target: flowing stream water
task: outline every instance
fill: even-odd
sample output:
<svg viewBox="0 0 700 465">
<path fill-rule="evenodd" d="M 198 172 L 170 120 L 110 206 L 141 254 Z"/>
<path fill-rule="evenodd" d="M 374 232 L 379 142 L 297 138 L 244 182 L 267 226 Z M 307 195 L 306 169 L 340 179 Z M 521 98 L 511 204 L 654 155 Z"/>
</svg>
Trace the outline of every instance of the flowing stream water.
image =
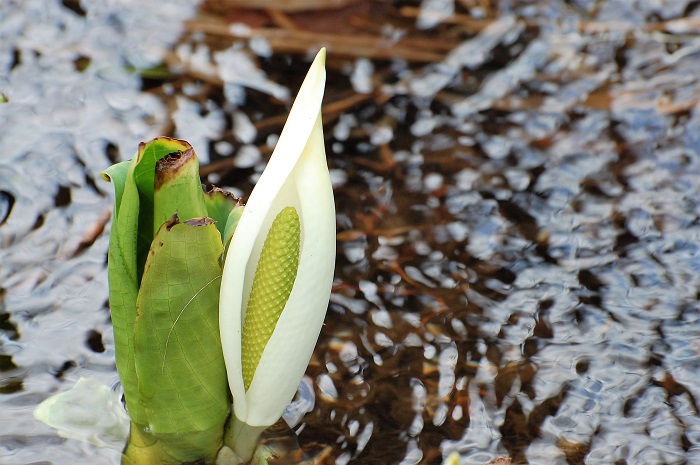
<svg viewBox="0 0 700 465">
<path fill-rule="evenodd" d="M 212 0 L 201 8 L 226 24 L 227 35 L 212 38 L 197 18 L 198 2 L 0 0 L 0 123 L 0 465 L 118 464 L 120 451 L 63 439 L 31 416 L 35 406 L 49 395 L 69 389 L 80 377 L 92 377 L 118 390 L 107 296 L 106 260 L 112 189 L 98 174 L 114 162 L 131 158 L 139 142 L 163 134 L 188 139 L 202 159 L 204 180 L 247 194 L 263 166 L 316 46 L 328 45 L 328 86 L 324 124 L 337 205 L 338 253 L 335 283 L 326 322 L 303 387 L 315 405 L 296 427 L 306 451 L 324 450 L 328 464 L 438 464 L 456 450 L 462 465 L 482 465 L 502 455 L 518 464 L 700 464 L 700 113 L 700 5 L 690 0 L 491 1 L 351 2 L 341 10 L 288 16 L 319 34 L 346 33 L 332 29 L 349 17 L 351 26 L 396 47 L 381 57 L 346 49 L 329 34 L 303 54 L 274 53 L 275 35 L 255 35 L 266 13 L 237 11 Z"/>
</svg>

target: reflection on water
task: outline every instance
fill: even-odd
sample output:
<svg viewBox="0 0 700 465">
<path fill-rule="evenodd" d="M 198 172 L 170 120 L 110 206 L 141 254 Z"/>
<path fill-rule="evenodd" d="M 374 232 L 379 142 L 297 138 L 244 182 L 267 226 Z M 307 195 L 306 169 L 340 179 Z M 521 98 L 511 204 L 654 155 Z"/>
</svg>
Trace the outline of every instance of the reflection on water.
<svg viewBox="0 0 700 465">
<path fill-rule="evenodd" d="M 156 65 L 166 48 L 178 37 L 181 21 L 195 11 L 194 2 L 168 2 L 167 8 L 143 2 L 52 2 L 40 1 L 0 2 L 0 34 L 3 38 L 0 48 L 0 88 L 10 103 L 1 104 L 0 211 L 2 218 L 0 233 L 0 298 L 0 463 L 118 464 L 120 451 L 93 447 L 59 438 L 53 430 L 35 421 L 32 415 L 33 408 L 48 395 L 69 389 L 81 375 L 95 378 L 112 387 L 117 385 L 111 328 L 107 306 L 106 250 L 108 241 L 109 189 L 99 178 L 99 173 L 119 158 L 130 158 L 140 141 L 161 133 L 168 116 L 165 105 L 159 99 L 140 90 L 141 78 L 130 70 Z"/>
<path fill-rule="evenodd" d="M 457 450 L 461 464 L 482 464 L 504 455 L 517 464 L 700 463 L 700 383 L 700 313 L 697 301 L 700 277 L 700 154 L 698 114 L 697 3 L 609 2 L 511 2 L 508 9 L 486 1 L 390 3 L 372 11 L 371 2 L 357 1 L 342 10 L 285 16 L 304 31 L 325 33 L 330 68 L 325 123 L 338 209 L 338 265 L 329 314 L 303 389 L 315 388 L 315 407 L 297 427 L 303 449 L 336 464 L 438 463 Z M 279 132 L 286 107 L 280 104 L 299 83 L 306 68 L 299 32 L 282 28 L 279 15 L 231 10 L 224 1 L 206 3 L 210 15 L 194 20 L 168 60 L 172 73 L 143 82 L 130 70 L 159 64 L 166 44 L 175 40 L 193 5 L 183 1 L 165 9 L 143 2 L 80 3 L 77 11 L 57 3 L 24 2 L 3 10 L 0 90 L 11 102 L 0 106 L 3 154 L 0 158 L 0 463 L 118 463 L 118 453 L 63 440 L 31 417 L 31 409 L 49 394 L 66 390 L 82 375 L 117 386 L 108 310 L 105 263 L 110 199 L 97 174 L 112 162 L 130 156 L 139 142 L 164 131 L 209 148 L 211 164 L 202 169 L 208 180 L 248 191 Z M 391 61 L 365 47 L 364 36 L 398 41 Z M 427 14 L 442 3 L 454 8 Z M 342 48 L 354 36 L 354 48 Z"/>
</svg>

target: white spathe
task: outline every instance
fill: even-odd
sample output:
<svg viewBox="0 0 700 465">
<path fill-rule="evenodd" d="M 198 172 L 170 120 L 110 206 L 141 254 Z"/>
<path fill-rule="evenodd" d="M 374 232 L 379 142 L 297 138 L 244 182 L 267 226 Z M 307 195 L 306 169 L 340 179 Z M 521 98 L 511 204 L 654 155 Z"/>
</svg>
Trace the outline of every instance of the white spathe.
<svg viewBox="0 0 700 465">
<path fill-rule="evenodd" d="M 80 378 L 76 384 L 69 390 L 52 396 L 43 401 L 35 408 L 34 413 L 35 418 L 56 429 L 61 437 L 80 440 L 99 446 L 122 450 L 128 436 L 130 419 L 121 402 L 121 394 L 112 390 L 97 380 L 89 378 Z"/>
<path fill-rule="evenodd" d="M 268 165 L 260 177 L 249 198 L 229 247 L 223 273 L 220 304 L 220 331 L 229 384 L 233 397 L 235 415 L 238 421 L 253 427 L 266 427 L 276 423 L 293 397 L 313 352 L 327 310 L 335 264 L 335 209 L 330 177 L 326 161 L 321 114 L 321 106 L 325 83 L 325 48 L 317 54 L 301 87 Z M 289 206 L 296 208 L 301 224 L 301 244 L 298 271 L 289 297 L 273 332 L 262 354 L 248 391 L 244 387 L 241 357 L 242 330 L 246 309 L 261 251 L 272 222 L 282 209 Z"/>
</svg>

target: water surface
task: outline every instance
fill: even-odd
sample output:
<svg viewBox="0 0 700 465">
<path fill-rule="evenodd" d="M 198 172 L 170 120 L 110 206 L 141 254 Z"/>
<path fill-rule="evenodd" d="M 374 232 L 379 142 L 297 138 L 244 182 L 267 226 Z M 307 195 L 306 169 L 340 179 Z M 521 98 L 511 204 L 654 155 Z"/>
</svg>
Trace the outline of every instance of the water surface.
<svg viewBox="0 0 700 465">
<path fill-rule="evenodd" d="M 329 74 L 324 122 L 338 214 L 338 256 L 334 291 L 322 335 L 307 374 L 317 402 L 297 427 L 303 447 L 310 452 L 330 447 L 325 464 L 436 464 L 456 450 L 462 464 L 482 464 L 504 455 L 519 464 L 690 464 L 700 462 L 700 316 L 699 305 L 700 189 L 698 8 L 695 2 L 543 2 L 425 2 L 355 2 L 339 10 L 299 14 L 235 10 L 220 2 L 209 1 L 196 17 L 195 3 L 182 1 L 163 8 L 153 2 L 4 2 L 1 9 L 0 89 L 10 102 L 0 105 L 3 153 L 0 157 L 0 371 L 0 464 L 118 463 L 118 452 L 64 440 L 31 417 L 32 408 L 48 395 L 68 389 L 82 375 L 118 385 L 107 302 L 106 261 L 111 193 L 98 174 L 113 162 L 130 158 L 139 142 L 163 133 L 189 139 L 205 162 L 204 180 L 248 193 L 275 142 L 290 100 L 304 75 L 313 48 L 327 45 Z"/>
</svg>

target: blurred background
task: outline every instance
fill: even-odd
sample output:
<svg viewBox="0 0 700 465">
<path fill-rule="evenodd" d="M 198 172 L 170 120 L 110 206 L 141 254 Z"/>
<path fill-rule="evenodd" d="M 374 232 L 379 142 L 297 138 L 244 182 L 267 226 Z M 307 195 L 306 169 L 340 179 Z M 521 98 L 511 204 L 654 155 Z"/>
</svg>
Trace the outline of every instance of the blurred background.
<svg viewBox="0 0 700 465">
<path fill-rule="evenodd" d="M 700 464 L 700 219 L 700 2 L 692 0 L 224 0 L 159 2 L 143 0 L 0 0 L 0 464 L 118 464 L 120 451 L 66 440 L 32 417 L 33 408 L 47 396 L 69 389 L 81 377 L 92 377 L 118 390 L 107 296 L 106 259 L 113 190 L 98 174 L 111 164 L 133 157 L 139 142 L 164 134 L 188 140 L 200 156 L 202 180 L 247 196 L 266 163 L 313 55 L 322 45 L 328 48 L 328 79 L 323 111 L 327 153 L 336 195 L 338 253 L 334 289 L 324 329 L 300 392 L 297 430 L 303 451 L 323 464 L 437 464 L 456 451 L 461 465 L 483 465 L 502 455 L 516 464 Z"/>
</svg>

